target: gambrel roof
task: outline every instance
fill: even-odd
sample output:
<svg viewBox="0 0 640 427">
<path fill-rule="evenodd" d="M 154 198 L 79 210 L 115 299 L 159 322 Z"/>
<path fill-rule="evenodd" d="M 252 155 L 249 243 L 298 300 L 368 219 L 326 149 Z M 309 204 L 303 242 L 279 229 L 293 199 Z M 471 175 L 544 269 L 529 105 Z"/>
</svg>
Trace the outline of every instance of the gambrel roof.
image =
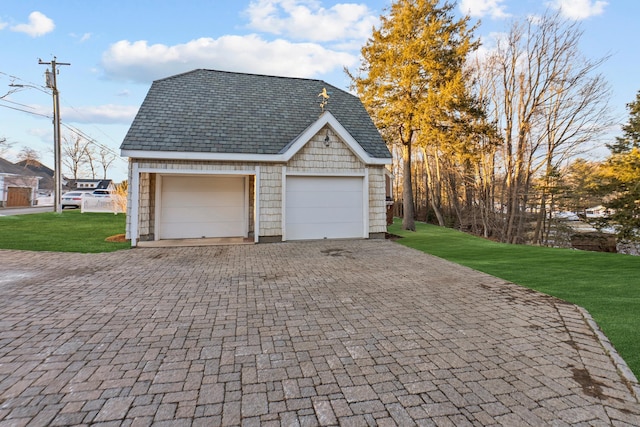
<svg viewBox="0 0 640 427">
<path fill-rule="evenodd" d="M 280 77 L 199 69 L 193 71 L 154 81 L 121 146 L 124 155 L 140 152 L 172 152 L 282 155 L 298 137 L 319 120 L 322 113 L 320 106 L 322 99 L 319 95 L 325 87 L 330 96 L 326 109 L 371 158 L 391 159 L 389 151 L 367 112 L 358 98 L 321 80 Z"/>
</svg>

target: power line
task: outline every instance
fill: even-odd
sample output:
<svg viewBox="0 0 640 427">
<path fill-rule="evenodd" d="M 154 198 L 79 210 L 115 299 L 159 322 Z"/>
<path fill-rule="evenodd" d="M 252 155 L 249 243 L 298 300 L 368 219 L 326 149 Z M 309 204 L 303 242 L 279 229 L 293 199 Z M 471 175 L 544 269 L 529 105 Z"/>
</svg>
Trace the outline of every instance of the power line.
<svg viewBox="0 0 640 427">
<path fill-rule="evenodd" d="M 37 116 L 43 117 L 51 119 L 51 116 L 44 114 L 38 113 L 31 111 L 26 110 L 18 108 L 0 104 L 0 107 L 2 107 L 18 111 L 23 112 Z M 6 100 L 2 100 L 5 101 L 6 103 Z M 17 104 L 20 105 L 22 104 Z"/>
<path fill-rule="evenodd" d="M 70 131 L 82 137 L 92 144 L 97 146 L 102 149 L 116 156 L 118 159 L 126 162 L 126 160 L 122 158 L 118 152 L 110 147 L 97 141 L 97 140 L 78 128 L 61 121 L 61 125 L 66 128 Z M 14 107 L 0 104 L 0 107 L 2 107 L 26 113 L 33 115 L 50 119 L 53 118 L 49 115 L 43 114 Z M 11 101 L 1 100 L 7 102 Z M 21 104 L 15 103 L 21 105 Z"/>
<path fill-rule="evenodd" d="M 119 159 L 123 161 L 127 161 L 121 157 L 120 157 L 119 153 L 108 146 L 99 142 L 92 137 L 87 134 L 83 131 L 79 129 L 65 123 L 62 123 L 63 126 L 72 132 L 82 137 L 92 144 L 97 146 L 102 149 L 114 155 Z"/>
<path fill-rule="evenodd" d="M 6 99 L 0 99 L 0 101 L 9 103 L 17 105 L 28 108 L 35 109 L 34 107 L 24 104 L 13 101 Z"/>
<path fill-rule="evenodd" d="M 73 133 L 85 139 L 91 144 L 96 146 L 115 156 L 116 159 L 127 163 L 127 161 L 120 156 L 120 153 L 108 146 L 99 142 L 94 138 L 90 136 L 85 132 L 74 126 L 68 124 L 60 120 L 60 125 L 66 128 Z M 6 76 L 14 81 L 19 81 L 26 84 L 18 86 L 31 87 L 47 94 L 52 94 L 48 89 L 49 88 L 53 90 L 55 88 L 41 86 L 23 79 L 19 77 L 0 71 L 0 75 Z M 2 107 L 30 114 L 36 116 L 52 119 L 52 116 L 5 105 L 0 104 L 0 107 Z M 11 103 L 25 107 L 31 108 L 29 106 L 5 99 L 0 98 L 0 101 Z M 63 103 L 77 113 L 82 116 L 82 112 L 75 107 L 69 104 Z M 116 142 L 112 137 L 96 126 L 93 126 L 114 142 Z M 47 74 L 48 83 L 54 83 L 50 81 L 51 75 Z M 57 63 L 57 65 L 71 65 L 66 63 Z M 39 60 L 39 64 L 52 64 L 50 63 L 46 63 Z"/>
<path fill-rule="evenodd" d="M 93 127 L 107 138 L 111 140 L 112 142 L 116 143 L 119 142 L 115 140 L 108 134 L 100 128 L 94 124 L 92 124 L 92 128 Z M 65 104 L 65 106 L 71 109 L 77 113 L 77 114 L 83 118 L 87 119 L 87 117 L 82 111 L 75 107 L 69 104 Z"/>
<path fill-rule="evenodd" d="M 27 81 L 19 77 L 0 71 L 0 75 L 6 76 L 13 80 L 17 80 L 26 84 L 19 86 L 30 87 L 39 90 L 45 93 L 50 94 L 46 87 L 40 86 L 32 82 Z M 81 110 L 63 101 L 62 105 L 76 112 L 79 116 L 86 117 Z M 92 126 L 113 142 L 117 142 L 108 134 L 103 130 L 93 124 Z M 75 128 L 81 135 L 95 144 L 100 145 L 94 138 L 88 136 L 83 132 Z M 52 118 L 49 116 L 37 113 L 31 113 L 43 117 Z M 0 98 L 0 101 L 11 102 L 19 105 L 23 105 L 4 99 Z M 102 146 L 108 149 L 113 153 L 119 155 L 108 147 L 106 146 Z M 20 111 L 30 113 L 29 111 L 17 109 Z M 65 64 L 57 63 L 60 65 L 67 65 Z M 29 107 L 26 104 L 22 106 Z M 70 125 L 64 125 L 69 128 Z"/>
<path fill-rule="evenodd" d="M 49 93 L 46 87 L 33 82 L 27 81 L 17 76 L 16 76 L 0 71 L 0 74 L 9 77 L 11 80 L 16 81 L 16 80 L 27 84 L 39 90 Z"/>
</svg>

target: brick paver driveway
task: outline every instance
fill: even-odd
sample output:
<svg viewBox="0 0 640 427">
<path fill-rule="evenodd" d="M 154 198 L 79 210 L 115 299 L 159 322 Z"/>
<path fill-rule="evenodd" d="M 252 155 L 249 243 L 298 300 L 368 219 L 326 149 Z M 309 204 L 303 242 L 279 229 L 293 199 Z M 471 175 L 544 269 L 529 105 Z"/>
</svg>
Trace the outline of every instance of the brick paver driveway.
<svg viewBox="0 0 640 427">
<path fill-rule="evenodd" d="M 577 307 L 386 241 L 326 241 L 316 242 L 186 248 L 146 248 L 107 254 L 65 254 L 0 251 L 0 425 L 268 425 L 380 425 L 639 425 L 640 405 L 632 392 L 634 384 L 625 382 Z"/>
</svg>

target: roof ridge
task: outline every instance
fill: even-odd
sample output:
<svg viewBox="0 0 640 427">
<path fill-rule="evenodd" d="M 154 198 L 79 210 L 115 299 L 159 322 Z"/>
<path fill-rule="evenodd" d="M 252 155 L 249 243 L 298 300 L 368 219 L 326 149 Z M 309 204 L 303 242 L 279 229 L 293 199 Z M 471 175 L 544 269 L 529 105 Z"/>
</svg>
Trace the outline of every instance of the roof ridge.
<svg viewBox="0 0 640 427">
<path fill-rule="evenodd" d="M 321 79 L 304 77 L 282 76 L 269 74 L 234 71 L 224 70 L 205 68 L 199 68 L 170 76 L 159 79 L 154 81 L 162 81 L 184 76 L 190 74 L 194 74 L 200 72 L 212 72 L 224 74 L 244 75 L 249 76 L 263 77 L 272 78 L 294 80 L 304 80 L 308 81 L 321 82 L 334 87 L 336 87 Z"/>
</svg>

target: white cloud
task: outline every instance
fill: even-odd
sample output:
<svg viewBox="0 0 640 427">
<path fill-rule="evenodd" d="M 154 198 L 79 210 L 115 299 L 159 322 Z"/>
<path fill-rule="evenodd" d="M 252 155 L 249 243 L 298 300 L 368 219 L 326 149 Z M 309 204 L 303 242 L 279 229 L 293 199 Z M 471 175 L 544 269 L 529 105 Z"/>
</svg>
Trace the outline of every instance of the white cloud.
<svg viewBox="0 0 640 427">
<path fill-rule="evenodd" d="M 72 33 L 69 35 L 73 38 L 79 39 L 79 42 L 82 43 L 88 40 L 92 37 L 92 33 L 85 33 L 81 35 L 74 33 Z"/>
<path fill-rule="evenodd" d="M 230 71 L 258 73 L 298 77 L 314 77 L 344 66 L 351 66 L 357 63 L 357 57 L 349 53 L 330 50 L 314 43 L 294 43 L 284 40 L 265 41 L 257 35 L 237 36 L 230 35 L 217 38 L 201 38 L 187 43 L 170 46 L 158 44 L 149 45 L 145 40 L 132 42 L 125 40 L 115 43 L 103 54 L 101 64 L 107 78 L 148 83 L 153 80 L 192 70 L 198 68 L 209 68 Z"/>
<path fill-rule="evenodd" d="M 153 80 L 198 68 L 205 68 L 296 77 L 315 77 L 357 64 L 359 51 L 364 41 L 370 36 L 372 27 L 378 24 L 378 19 L 365 4 L 341 3 L 325 9 L 318 0 L 253 0 L 244 12 L 248 20 L 248 27 L 262 34 L 275 34 L 278 38 L 273 41 L 258 34 L 236 35 L 226 35 L 216 38 L 201 38 L 173 45 L 151 44 L 144 40 L 120 40 L 103 53 L 101 65 L 106 78 L 147 83 Z"/>
<path fill-rule="evenodd" d="M 34 11 L 29 16 L 29 22 L 26 24 L 19 24 L 11 27 L 11 30 L 15 32 L 21 32 L 29 35 L 32 37 L 38 37 L 46 34 L 54 30 L 55 26 L 54 21 L 40 12 Z"/>
<path fill-rule="evenodd" d="M 138 111 L 139 106 L 107 104 L 105 105 L 77 107 L 68 107 L 62 106 L 60 114 L 63 123 L 105 124 L 130 124 Z M 48 117 L 52 116 L 51 106 L 34 104 L 30 106 L 35 114 Z M 31 134 L 36 135 L 32 131 Z"/>
<path fill-rule="evenodd" d="M 491 16 L 491 18 L 496 19 L 506 18 L 510 16 L 505 10 L 506 6 L 502 4 L 505 0 L 461 0 L 459 7 L 460 11 L 465 14 L 468 14 L 473 17 L 478 17 Z"/>
<path fill-rule="evenodd" d="M 600 15 L 604 12 L 604 8 L 608 5 L 608 1 L 596 0 L 554 0 L 547 2 L 547 5 L 555 9 L 560 10 L 561 14 L 569 19 L 580 20 L 588 18 L 592 16 Z"/>
<path fill-rule="evenodd" d="M 483 66 L 496 51 L 500 46 L 504 47 L 504 43 L 506 43 L 508 38 L 508 34 L 504 32 L 490 32 L 481 38 L 482 45 L 474 52 L 470 54 L 469 63 L 477 63 Z"/>
<path fill-rule="evenodd" d="M 106 105 L 69 108 L 62 108 L 61 115 L 63 121 L 67 122 L 97 124 L 114 124 L 118 123 L 125 124 L 130 124 L 133 120 L 140 106 L 119 105 L 113 104 L 106 104 Z"/>
<path fill-rule="evenodd" d="M 0 21 L 0 30 L 2 30 L 7 27 L 8 24 L 5 22 Z"/>
<path fill-rule="evenodd" d="M 253 0 L 245 12 L 249 18 L 249 27 L 258 31 L 285 36 L 298 40 L 305 40 L 317 42 L 326 42 L 355 40 L 364 41 L 370 36 L 372 27 L 378 24 L 379 20 L 365 4 L 345 3 L 337 4 L 328 9 L 322 7 L 318 1 L 310 0 Z"/>
<path fill-rule="evenodd" d="M 53 135 L 53 131 L 51 126 L 44 128 L 29 128 L 27 131 L 28 134 L 36 137 L 45 142 L 52 142 Z M 51 112 L 48 113 L 51 114 Z"/>
</svg>

